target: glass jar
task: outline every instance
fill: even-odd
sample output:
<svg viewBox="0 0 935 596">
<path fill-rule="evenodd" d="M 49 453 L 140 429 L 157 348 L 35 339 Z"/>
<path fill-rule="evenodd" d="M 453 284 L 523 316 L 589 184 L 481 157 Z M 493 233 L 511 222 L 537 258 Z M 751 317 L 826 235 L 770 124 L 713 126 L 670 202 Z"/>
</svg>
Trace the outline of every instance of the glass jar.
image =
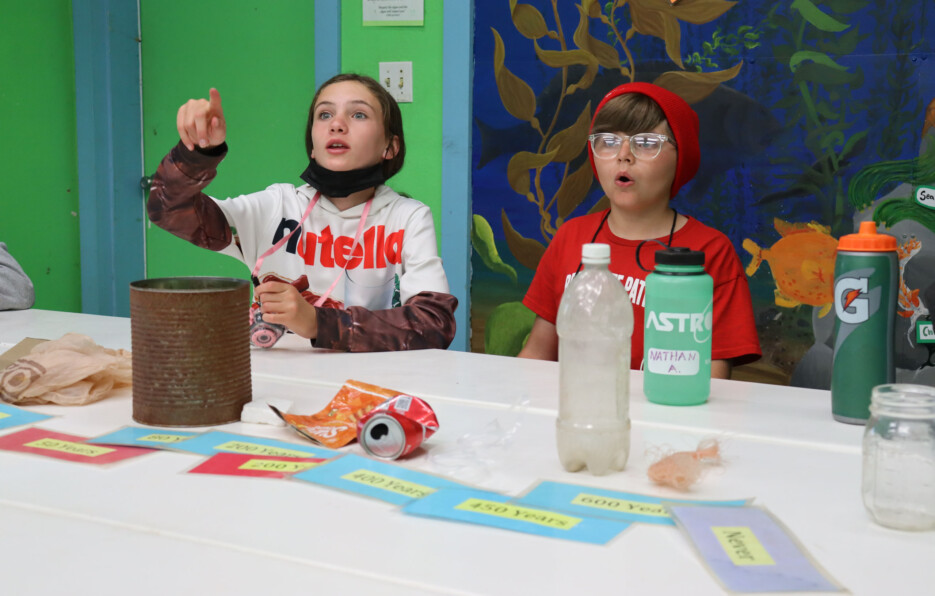
<svg viewBox="0 0 935 596">
<path fill-rule="evenodd" d="M 871 394 L 870 416 L 866 425 L 863 441 L 863 470 L 862 493 L 864 505 L 874 520 L 881 525 L 899 530 L 920 530 L 935 529 L 935 387 L 905 384 L 887 384 L 874 387 Z"/>
</svg>

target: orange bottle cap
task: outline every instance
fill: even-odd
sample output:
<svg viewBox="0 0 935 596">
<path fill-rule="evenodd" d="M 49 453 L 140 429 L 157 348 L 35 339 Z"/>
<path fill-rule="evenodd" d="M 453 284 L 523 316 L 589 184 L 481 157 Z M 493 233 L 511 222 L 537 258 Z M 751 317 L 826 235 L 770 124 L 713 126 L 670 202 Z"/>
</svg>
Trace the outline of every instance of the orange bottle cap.
<svg viewBox="0 0 935 596">
<path fill-rule="evenodd" d="M 897 251 L 897 242 L 895 238 L 889 235 L 878 233 L 876 224 L 872 221 L 865 221 L 860 224 L 858 233 L 854 234 L 845 235 L 840 238 L 837 248 L 838 250 L 862 252 L 876 252 Z"/>
</svg>

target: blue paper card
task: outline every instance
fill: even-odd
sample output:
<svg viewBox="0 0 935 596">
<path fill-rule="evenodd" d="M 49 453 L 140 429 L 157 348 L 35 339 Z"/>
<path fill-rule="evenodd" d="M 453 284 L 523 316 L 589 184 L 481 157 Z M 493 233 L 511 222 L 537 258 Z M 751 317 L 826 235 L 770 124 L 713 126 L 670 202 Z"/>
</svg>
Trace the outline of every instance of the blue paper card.
<svg viewBox="0 0 935 596">
<path fill-rule="evenodd" d="M 572 515 L 543 508 L 525 506 L 510 501 L 510 497 L 489 492 L 467 489 L 442 489 L 402 508 L 406 514 L 460 521 L 542 536 L 595 544 L 606 544 L 631 524 L 621 521 Z"/>
<path fill-rule="evenodd" d="M 678 526 L 689 539 L 712 572 L 728 590 L 740 592 L 821 591 L 828 592 L 847 591 L 836 582 L 814 561 L 786 528 L 766 510 L 760 507 L 718 507 L 682 505 L 666 505 Z"/>
<path fill-rule="evenodd" d="M 130 446 L 160 449 L 172 449 L 180 442 L 199 435 L 201 433 L 193 432 L 168 430 L 128 426 L 113 432 L 85 441 L 89 443 Z"/>
<path fill-rule="evenodd" d="M 721 501 L 702 501 L 663 499 L 656 497 L 585 486 L 547 481 L 543 481 L 537 485 L 528 493 L 515 501 L 516 503 L 544 507 L 590 517 L 599 517 L 625 521 L 669 525 L 675 525 L 662 503 L 677 503 L 728 506 L 743 506 L 749 503 L 749 499 Z"/>
<path fill-rule="evenodd" d="M 31 424 L 52 417 L 49 415 L 42 414 L 7 404 L 0 403 L 0 429 L 9 428 Z"/>
<path fill-rule="evenodd" d="M 324 448 L 305 445 L 276 440 L 216 431 L 203 433 L 189 439 L 173 444 L 171 448 L 177 450 L 211 456 L 219 452 L 239 453 L 243 454 L 294 457 L 306 457 L 333 458 L 340 454 L 336 451 Z"/>
<path fill-rule="evenodd" d="M 462 484 L 437 476 L 408 469 L 397 465 L 352 454 L 348 454 L 292 476 L 296 479 L 326 486 L 389 502 L 396 505 L 402 505 L 423 498 L 441 488 L 450 487 L 464 488 Z"/>
</svg>

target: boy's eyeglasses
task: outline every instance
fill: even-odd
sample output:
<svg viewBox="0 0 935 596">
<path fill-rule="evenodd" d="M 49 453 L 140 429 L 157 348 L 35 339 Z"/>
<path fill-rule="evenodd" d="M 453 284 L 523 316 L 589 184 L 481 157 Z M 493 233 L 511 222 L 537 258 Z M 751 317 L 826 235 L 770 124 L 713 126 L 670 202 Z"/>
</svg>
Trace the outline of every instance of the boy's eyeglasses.
<svg viewBox="0 0 935 596">
<path fill-rule="evenodd" d="M 624 141 L 629 140 L 629 150 L 636 158 L 650 160 L 656 158 L 660 153 L 665 142 L 671 142 L 675 147 L 675 142 L 666 135 L 651 132 L 632 135 L 619 135 L 611 133 L 599 133 L 593 134 L 588 137 L 593 152 L 596 157 L 603 159 L 609 159 L 614 158 L 618 155 Z"/>
</svg>

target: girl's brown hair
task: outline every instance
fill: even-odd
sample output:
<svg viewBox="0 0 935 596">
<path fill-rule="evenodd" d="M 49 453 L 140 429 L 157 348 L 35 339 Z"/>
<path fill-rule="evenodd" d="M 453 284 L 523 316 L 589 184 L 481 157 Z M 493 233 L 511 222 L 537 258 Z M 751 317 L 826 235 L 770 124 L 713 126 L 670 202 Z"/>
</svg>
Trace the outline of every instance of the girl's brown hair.
<svg viewBox="0 0 935 596">
<path fill-rule="evenodd" d="M 321 85 L 315 94 L 311 102 L 305 134 L 306 156 L 311 155 L 313 149 L 312 132 L 315 108 L 321 93 L 325 88 L 333 84 L 348 81 L 358 82 L 367 88 L 378 101 L 383 115 L 384 134 L 389 143 L 395 136 L 398 140 L 398 149 L 392 158 L 383 160 L 383 176 L 388 179 L 400 171 L 403 166 L 405 155 L 405 145 L 401 112 L 396 101 L 377 81 L 370 77 L 353 73 L 345 73 L 334 76 Z"/>
<path fill-rule="evenodd" d="M 613 133 L 636 134 L 651 131 L 661 123 L 666 122 L 666 132 L 669 137 L 673 136 L 664 112 L 656 102 L 648 96 L 638 93 L 626 93 L 608 101 L 600 110 L 594 119 L 591 133 Z"/>
</svg>

